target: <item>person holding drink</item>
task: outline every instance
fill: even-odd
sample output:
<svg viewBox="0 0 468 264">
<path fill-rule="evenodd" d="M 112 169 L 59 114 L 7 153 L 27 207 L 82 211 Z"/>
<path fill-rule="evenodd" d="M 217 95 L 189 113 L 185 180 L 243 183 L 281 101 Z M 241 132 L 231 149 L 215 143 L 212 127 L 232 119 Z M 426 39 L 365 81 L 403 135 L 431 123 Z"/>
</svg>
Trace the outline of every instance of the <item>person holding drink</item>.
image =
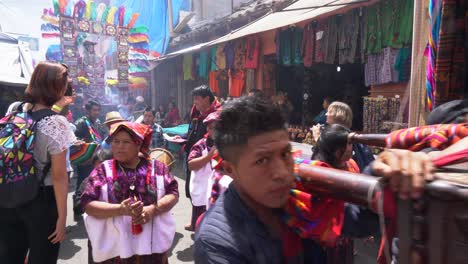
<svg viewBox="0 0 468 264">
<path fill-rule="evenodd" d="M 102 162 L 90 175 L 81 197 L 81 203 L 85 212 L 85 224 L 92 248 L 93 261 L 101 263 L 167 263 L 167 252 L 172 244 L 175 233 L 175 223 L 170 211 L 178 201 L 178 183 L 170 173 L 166 165 L 158 161 L 148 159 L 149 146 L 152 136 L 152 129 L 145 125 L 128 122 L 122 122 L 111 126 L 110 133 L 108 139 L 112 148 L 113 159 Z M 143 154 L 145 158 L 141 158 L 139 154 Z"/>
</svg>

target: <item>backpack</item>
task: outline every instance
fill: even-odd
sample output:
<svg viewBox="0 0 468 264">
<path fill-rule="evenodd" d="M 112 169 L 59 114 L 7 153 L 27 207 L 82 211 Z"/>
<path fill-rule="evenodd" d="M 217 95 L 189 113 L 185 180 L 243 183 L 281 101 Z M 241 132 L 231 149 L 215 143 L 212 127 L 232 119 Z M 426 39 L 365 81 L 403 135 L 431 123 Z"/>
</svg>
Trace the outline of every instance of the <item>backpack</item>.
<svg viewBox="0 0 468 264">
<path fill-rule="evenodd" d="M 33 200 L 36 196 L 50 168 L 51 164 L 47 164 L 43 170 L 42 179 L 38 178 L 33 156 L 35 135 L 37 123 L 44 118 L 50 116 L 57 114 L 48 108 L 34 112 L 28 111 L 27 112 L 15 111 L 0 120 L 0 207 L 7 208 L 15 208 Z M 22 109 L 23 104 L 17 108 Z"/>
</svg>

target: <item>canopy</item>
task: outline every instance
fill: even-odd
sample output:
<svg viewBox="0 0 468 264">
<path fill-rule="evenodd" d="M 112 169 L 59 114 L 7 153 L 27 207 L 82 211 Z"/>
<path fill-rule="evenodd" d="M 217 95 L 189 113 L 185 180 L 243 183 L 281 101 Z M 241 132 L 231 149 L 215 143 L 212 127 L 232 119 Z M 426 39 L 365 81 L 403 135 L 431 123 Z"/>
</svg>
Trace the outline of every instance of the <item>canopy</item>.
<svg viewBox="0 0 468 264">
<path fill-rule="evenodd" d="M 165 55 L 155 60 L 158 61 L 170 58 L 187 53 L 198 51 L 206 47 L 236 39 L 250 35 L 267 31 L 298 23 L 304 21 L 323 17 L 349 9 L 350 6 L 355 5 L 368 5 L 377 2 L 377 0 L 299 0 L 280 11 L 275 12 L 271 12 L 256 20 L 217 39 L 203 43 Z"/>
</svg>

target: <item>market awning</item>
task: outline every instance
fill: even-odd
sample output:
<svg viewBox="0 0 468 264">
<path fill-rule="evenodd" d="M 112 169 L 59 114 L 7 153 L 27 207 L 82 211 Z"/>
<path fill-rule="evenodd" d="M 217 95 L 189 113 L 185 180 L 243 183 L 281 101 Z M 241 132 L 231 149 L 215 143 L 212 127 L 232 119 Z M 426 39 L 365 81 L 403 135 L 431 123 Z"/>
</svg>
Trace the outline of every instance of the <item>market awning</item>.
<svg viewBox="0 0 468 264">
<path fill-rule="evenodd" d="M 321 17 L 328 16 L 334 13 L 339 13 L 343 9 L 345 10 L 352 5 L 368 5 L 378 1 L 376 0 L 299 0 L 280 11 L 269 13 L 262 17 L 240 28 L 233 31 L 226 35 L 214 40 L 196 45 L 189 48 L 183 49 L 157 58 L 156 61 L 160 61 L 180 55 L 197 51 L 210 46 L 250 35 L 267 31 L 279 28 L 312 19 L 316 19 Z"/>
</svg>

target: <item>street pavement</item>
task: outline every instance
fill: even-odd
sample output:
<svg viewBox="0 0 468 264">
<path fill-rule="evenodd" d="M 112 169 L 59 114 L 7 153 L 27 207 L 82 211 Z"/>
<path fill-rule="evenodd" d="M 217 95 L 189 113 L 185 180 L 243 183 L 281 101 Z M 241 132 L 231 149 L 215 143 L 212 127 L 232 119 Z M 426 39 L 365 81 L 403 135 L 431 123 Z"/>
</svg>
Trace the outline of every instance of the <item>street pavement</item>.
<svg viewBox="0 0 468 264">
<path fill-rule="evenodd" d="M 180 196 L 178 204 L 173 208 L 172 213 L 174 214 L 176 223 L 176 233 L 172 248 L 169 253 L 169 264 L 194 263 L 193 258 L 193 233 L 184 230 L 185 224 L 189 223 L 191 215 L 191 203 L 185 195 L 185 175 L 179 160 L 174 167 L 172 172 L 176 177 L 179 184 L 179 188 Z M 78 223 L 73 220 L 72 198 L 75 188 L 75 178 L 72 177 L 68 199 L 67 230 L 67 236 L 64 242 L 62 242 L 59 257 L 58 264 L 87 264 L 88 260 L 87 235 L 83 223 Z"/>
<path fill-rule="evenodd" d="M 177 161 L 172 171 L 178 180 L 180 196 L 178 204 L 173 208 L 172 213 L 174 214 L 176 223 L 176 232 L 173 244 L 169 253 L 169 264 L 175 264 L 194 263 L 193 256 L 193 233 L 184 230 L 185 223 L 189 223 L 191 215 L 191 203 L 185 195 L 185 176 L 180 161 Z M 58 264 L 88 264 L 88 259 L 87 236 L 82 220 L 79 224 L 73 220 L 72 200 L 72 196 L 75 189 L 75 178 L 72 177 L 68 199 L 67 230 L 67 237 L 63 243 L 62 241 Z M 378 243 L 368 243 L 360 239 L 355 241 L 356 254 L 354 259 L 354 263 L 359 264 L 372 264 L 376 263 L 376 254 L 378 247 Z"/>
</svg>

